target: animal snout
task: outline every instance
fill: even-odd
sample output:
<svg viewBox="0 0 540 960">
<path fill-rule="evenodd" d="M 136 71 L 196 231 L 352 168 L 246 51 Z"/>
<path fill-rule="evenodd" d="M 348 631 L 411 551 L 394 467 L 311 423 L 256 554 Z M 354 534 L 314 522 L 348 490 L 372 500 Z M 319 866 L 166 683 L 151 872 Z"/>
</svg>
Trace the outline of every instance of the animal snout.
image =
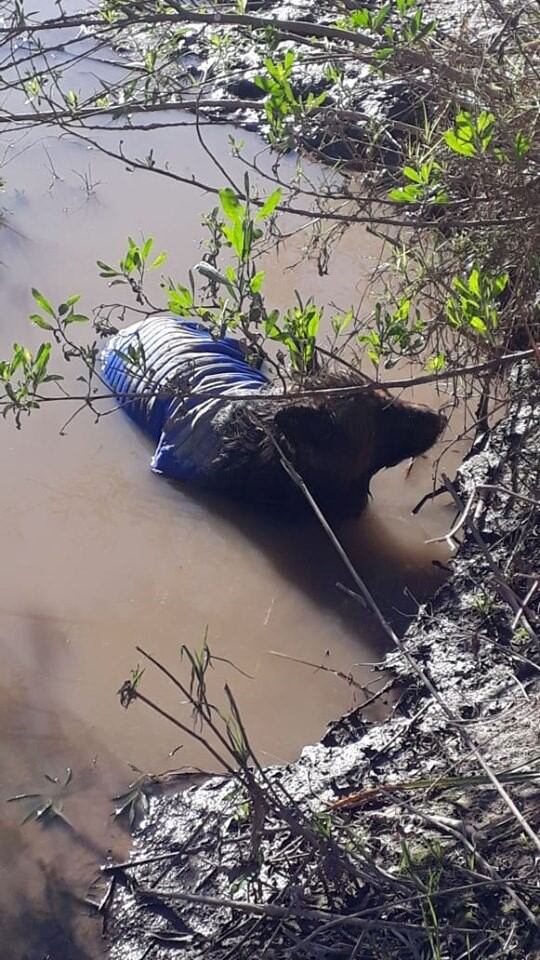
<svg viewBox="0 0 540 960">
<path fill-rule="evenodd" d="M 419 404 L 410 404 L 409 408 L 412 414 L 415 414 L 418 421 L 432 426 L 436 439 L 443 433 L 448 423 L 448 417 L 440 411 L 437 411 L 425 405 Z"/>
</svg>

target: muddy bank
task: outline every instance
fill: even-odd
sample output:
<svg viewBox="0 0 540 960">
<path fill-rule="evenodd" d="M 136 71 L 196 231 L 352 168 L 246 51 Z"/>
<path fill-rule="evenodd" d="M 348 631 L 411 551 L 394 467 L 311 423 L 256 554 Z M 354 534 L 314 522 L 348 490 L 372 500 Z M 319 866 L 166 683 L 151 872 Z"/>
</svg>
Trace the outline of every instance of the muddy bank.
<svg viewBox="0 0 540 960">
<path fill-rule="evenodd" d="M 523 368 L 513 378 L 514 397 L 508 417 L 479 441 L 458 473 L 454 490 L 463 505 L 477 491 L 450 579 L 430 604 L 421 608 L 399 648 L 387 657 L 385 666 L 404 682 L 404 693 L 392 716 L 383 723 L 366 722 L 359 711 L 333 724 L 321 743 L 305 748 L 297 763 L 254 773 L 249 795 L 234 779 L 214 778 L 201 787 L 152 801 L 147 822 L 136 838 L 131 860 L 150 862 L 117 870 L 108 922 L 114 960 L 130 957 L 243 958 L 254 956 L 365 957 L 536 956 L 538 877 L 534 867 L 537 850 L 525 831 L 537 829 L 540 818 L 537 754 L 540 687 L 537 641 L 538 595 L 532 590 L 539 540 L 540 376 Z M 518 823 L 504 796 L 489 783 L 445 780 L 484 775 L 477 753 L 489 769 L 504 776 L 500 790 L 509 792 L 527 825 Z M 478 490 L 485 483 L 497 489 Z"/>
<path fill-rule="evenodd" d="M 231 123 L 241 129 L 257 133 L 286 153 L 300 151 L 342 170 L 364 170 L 372 178 L 383 177 L 401 160 L 413 127 L 430 115 L 430 101 L 424 75 L 405 59 L 401 70 L 379 70 L 371 54 L 383 29 L 355 18 L 355 5 L 344 5 L 341 17 L 332 3 L 315 6 L 311 0 L 250 0 L 236 20 L 216 14 L 209 30 L 200 22 L 191 23 L 188 15 L 180 36 L 176 30 L 158 25 L 129 28 L 122 40 L 122 51 L 127 50 L 142 63 L 159 42 L 174 47 L 176 56 L 162 75 L 161 96 L 196 95 L 198 116 L 214 123 Z M 493 13 L 468 0 L 432 1 L 417 5 L 423 31 L 442 41 L 464 29 L 476 36 L 491 37 L 501 26 Z M 400 14 L 391 5 L 382 22 L 399 37 L 414 12 Z M 332 30 L 344 31 L 339 49 L 332 49 Z M 346 41 L 347 30 L 351 39 L 359 30 L 365 38 L 358 44 Z M 289 86 L 284 100 L 275 91 L 285 80 Z M 369 2 L 362 12 L 375 14 L 380 8 Z M 330 31 L 318 41 L 318 28 Z M 276 176 L 279 165 L 275 160 L 273 172 Z M 242 154 L 242 141 L 238 137 L 238 148 Z M 260 31 L 268 23 L 271 29 Z"/>
</svg>

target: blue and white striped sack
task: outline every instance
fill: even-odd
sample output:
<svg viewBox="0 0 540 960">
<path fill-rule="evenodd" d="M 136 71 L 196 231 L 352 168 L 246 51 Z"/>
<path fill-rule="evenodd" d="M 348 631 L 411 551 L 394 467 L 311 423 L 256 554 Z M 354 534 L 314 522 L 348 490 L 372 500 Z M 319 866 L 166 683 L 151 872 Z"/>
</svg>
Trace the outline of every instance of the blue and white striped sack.
<svg viewBox="0 0 540 960">
<path fill-rule="evenodd" d="M 121 331 L 112 338 L 102 354 L 102 376 L 115 395 L 119 404 L 128 415 L 157 444 L 150 466 L 156 472 L 175 479 L 204 482 L 207 468 L 217 456 L 222 446 L 216 417 L 223 408 L 224 398 L 239 397 L 260 391 L 268 382 L 266 376 L 248 363 L 238 341 L 230 337 L 216 340 L 202 324 L 168 315 L 149 317 Z"/>
</svg>

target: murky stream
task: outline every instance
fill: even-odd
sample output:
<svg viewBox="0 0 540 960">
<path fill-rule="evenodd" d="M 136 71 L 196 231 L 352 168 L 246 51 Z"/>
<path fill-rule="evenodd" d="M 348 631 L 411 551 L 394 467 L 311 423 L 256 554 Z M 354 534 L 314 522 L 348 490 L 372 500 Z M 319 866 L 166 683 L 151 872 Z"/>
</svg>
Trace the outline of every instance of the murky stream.
<svg viewBox="0 0 540 960">
<path fill-rule="evenodd" d="M 126 835 L 110 822 L 111 797 L 134 779 L 129 763 L 148 773 L 185 765 L 213 766 L 204 752 L 140 704 L 123 712 L 115 692 L 141 658 L 134 649 L 141 645 L 173 669 L 180 669 L 180 644 L 199 646 L 207 629 L 211 650 L 241 667 L 249 678 L 220 663 L 211 679 L 217 698 L 225 680 L 232 685 L 253 745 L 265 763 L 295 758 L 303 744 L 320 737 L 327 722 L 363 697 L 337 676 L 271 655 L 272 651 L 353 674 L 362 683 L 373 684 L 374 674 L 363 664 L 380 660 L 386 644 L 372 618 L 335 589 L 346 574 L 316 525 L 281 526 L 242 507 L 175 487 L 150 473 L 148 445 L 120 415 L 105 416 L 97 425 L 83 412 L 60 437 L 60 429 L 72 410 L 64 402 L 46 406 L 17 431 L 9 421 L 1 424 L 4 467 L 0 473 L 0 518 L 4 558 L 0 588 L 0 625 L 4 669 L 0 688 L 2 801 L 17 793 L 55 790 L 43 775 L 63 777 L 66 766 L 74 771 L 63 805 L 70 825 L 57 823 L 48 830 L 19 823 L 28 807 L 16 802 L 0 810 L 3 876 L 0 933 L 15 957 L 95 957 L 99 949 L 78 912 L 73 941 L 69 927 L 74 904 L 55 888 L 54 876 L 64 879 L 75 896 L 82 896 L 109 848 L 119 857 L 126 848 Z M 34 346 L 44 337 L 25 321 L 32 308 L 30 286 L 36 286 L 55 302 L 80 291 L 85 308 L 113 297 L 96 275 L 95 260 L 118 261 L 128 236 L 154 235 L 157 248 L 169 251 L 168 273 L 180 281 L 201 256 L 201 215 L 214 201 L 191 188 L 144 172 L 128 172 L 123 165 L 52 131 L 43 136 L 22 134 L 2 146 L 7 226 L 0 232 L 2 299 L 0 356 L 17 340 Z M 425 460 L 381 474 L 373 485 L 374 501 L 362 519 L 341 531 L 353 560 L 389 613 L 412 610 L 403 588 L 421 598 L 442 576 L 432 560 L 445 560 L 444 548 L 423 541 L 448 529 L 450 508 L 437 500 L 413 520 L 409 510 L 431 486 L 431 461 Z M 277 307 L 290 302 L 294 291 L 345 307 L 363 295 L 367 276 L 381 255 L 380 244 L 358 231 L 347 236 L 327 278 L 318 278 L 314 264 L 286 268 L 301 258 L 301 239 L 295 239 L 267 264 L 267 291 Z M 181 128 L 152 134 L 151 145 L 177 169 L 222 186 L 218 172 L 198 144 L 193 129 Z M 190 712 L 151 668 L 144 677 L 144 692 L 186 721 Z M 225 161 L 229 153 L 227 129 L 214 127 L 205 134 L 215 154 Z M 128 137 L 133 154 L 148 152 L 148 134 Z M 424 391 L 413 398 L 441 405 L 442 399 Z M 377 716 L 387 709 L 383 700 L 374 708 Z"/>
</svg>

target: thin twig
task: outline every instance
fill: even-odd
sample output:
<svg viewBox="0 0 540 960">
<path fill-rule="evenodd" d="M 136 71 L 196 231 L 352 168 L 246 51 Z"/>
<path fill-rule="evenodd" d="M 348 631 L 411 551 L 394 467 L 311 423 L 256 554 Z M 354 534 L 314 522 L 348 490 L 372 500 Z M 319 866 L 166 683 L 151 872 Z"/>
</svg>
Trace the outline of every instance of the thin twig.
<svg viewBox="0 0 540 960">
<path fill-rule="evenodd" d="M 501 596 L 509 605 L 516 616 L 521 609 L 521 601 L 506 581 L 500 569 L 494 559 L 474 519 L 467 514 L 464 521 L 471 532 L 477 544 L 485 558 L 496 582 L 498 591 Z M 459 508 L 465 513 L 463 503 L 455 487 L 444 473 L 442 478 L 445 485 Z M 524 617 L 525 626 L 533 639 L 537 634 Z M 538 847 L 540 851 L 540 841 Z"/>
<path fill-rule="evenodd" d="M 351 673 L 347 674 L 337 669 L 329 667 L 323 664 L 319 664 L 289 655 L 278 651 L 271 650 L 267 652 L 271 655 L 313 668 L 314 670 L 329 673 L 338 678 L 343 680 L 352 686 L 366 694 L 367 693 L 371 694 L 371 690 L 364 685 L 355 680 Z"/>
<path fill-rule="evenodd" d="M 321 910 L 304 908 L 282 907 L 272 903 L 256 903 L 228 898 L 203 895 L 176 889 L 149 888 L 137 887 L 136 894 L 149 900 L 176 901 L 187 902 L 221 909 L 225 908 L 255 915 L 282 919 L 289 918 L 296 918 L 327 923 L 330 922 L 357 927 L 388 930 L 404 930 L 424 936 L 430 927 L 424 924 L 402 923 L 378 919 L 372 920 L 352 914 L 335 914 Z M 448 926 L 446 932 L 477 933 L 477 929 Z M 438 925 L 437 930 L 441 932 L 446 929 Z"/>
</svg>

